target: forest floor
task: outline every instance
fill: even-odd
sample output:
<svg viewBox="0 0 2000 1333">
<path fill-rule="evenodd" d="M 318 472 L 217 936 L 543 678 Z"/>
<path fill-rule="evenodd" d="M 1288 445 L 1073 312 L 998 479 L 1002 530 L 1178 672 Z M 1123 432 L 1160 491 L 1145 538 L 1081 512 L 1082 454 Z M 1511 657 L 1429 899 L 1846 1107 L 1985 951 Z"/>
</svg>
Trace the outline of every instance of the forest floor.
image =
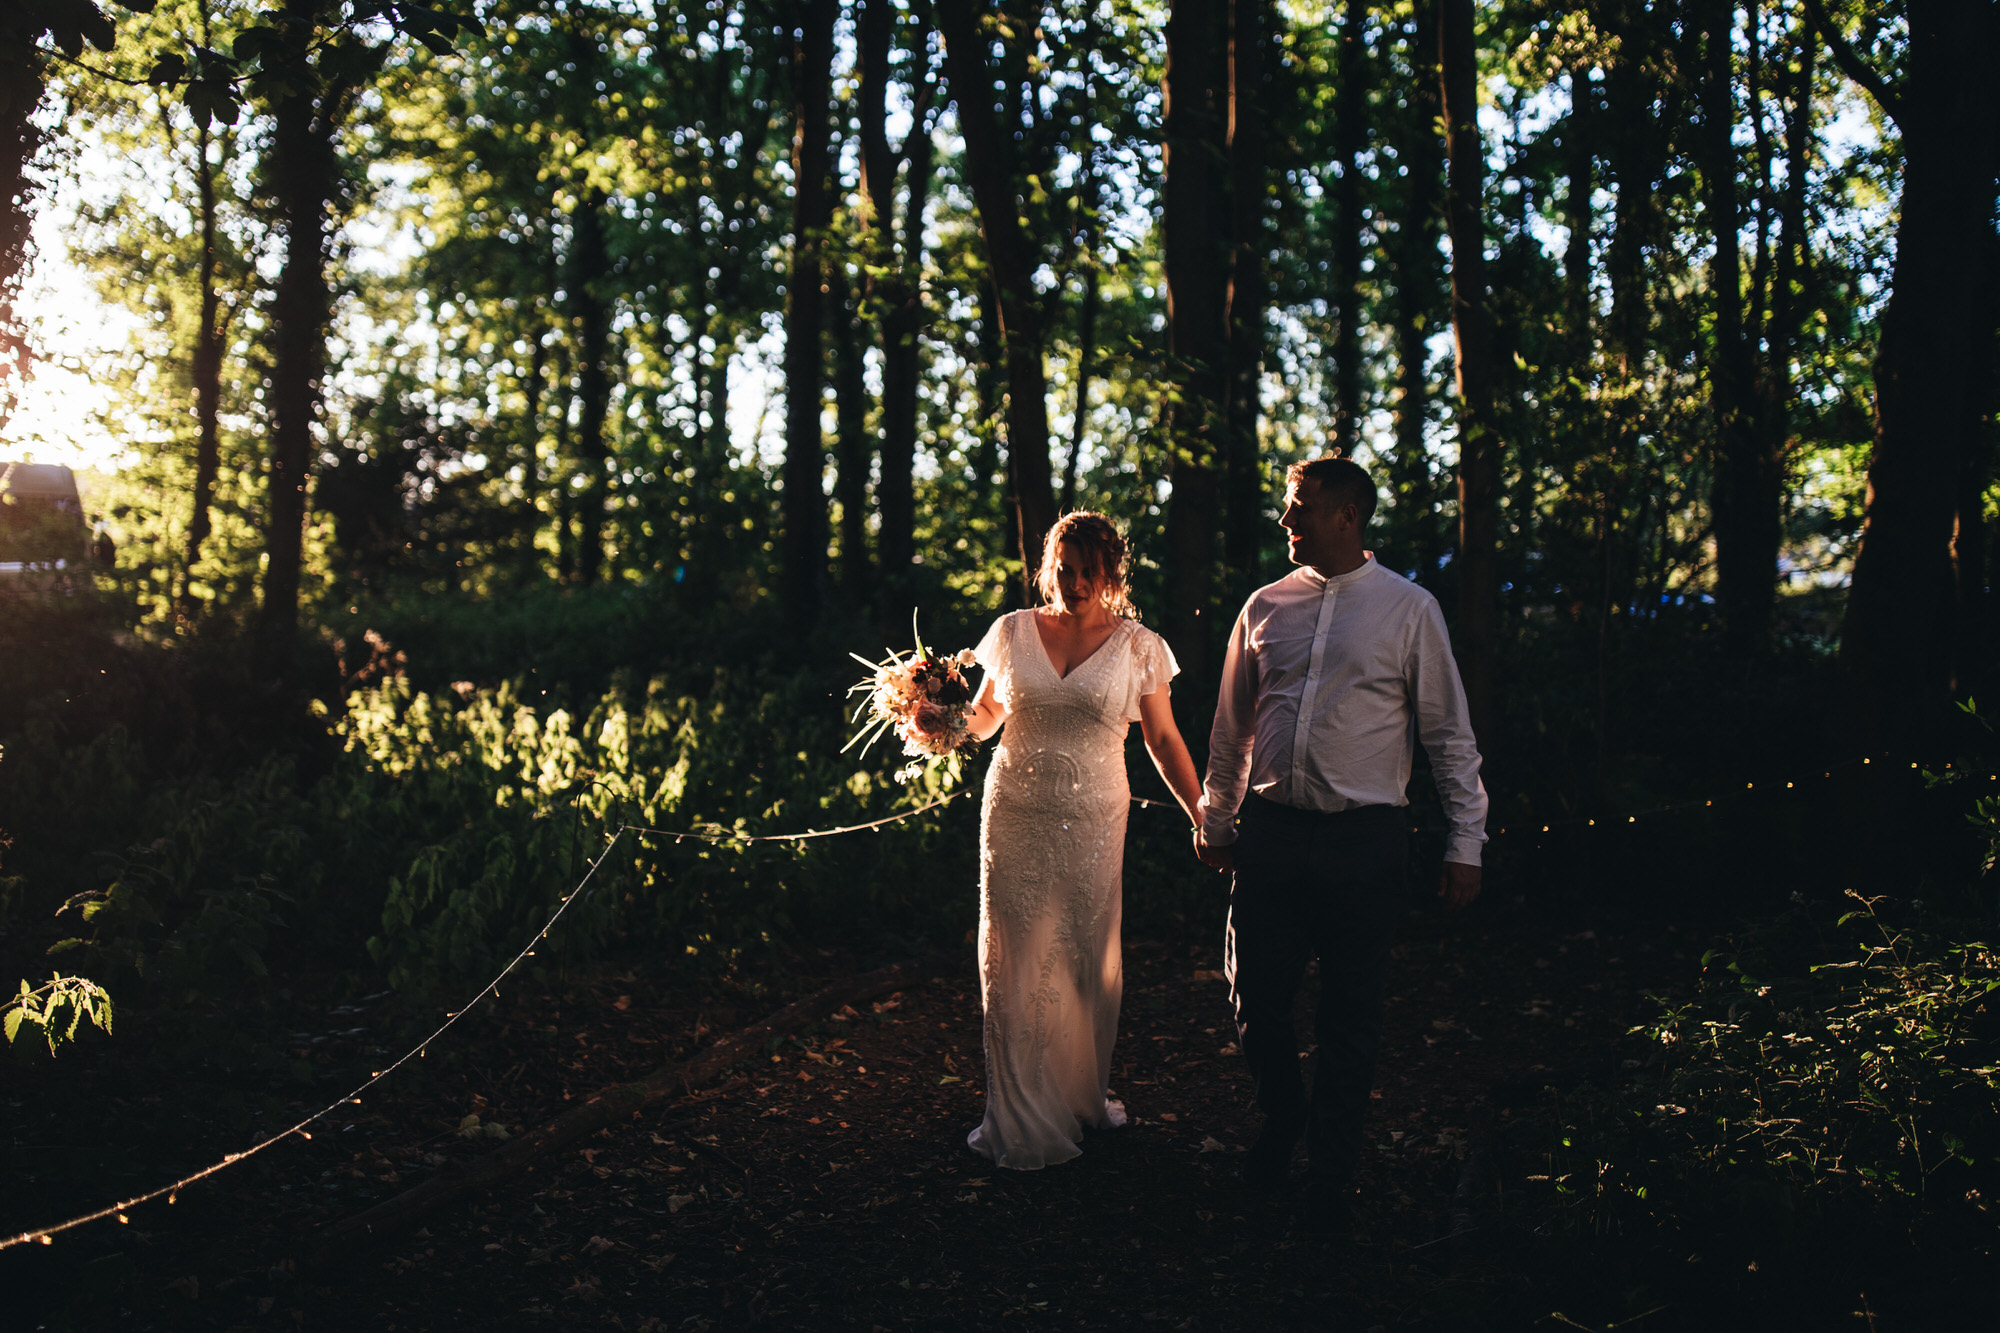
<svg viewBox="0 0 2000 1333">
<path fill-rule="evenodd" d="M 422 1072 L 323 1122 L 311 1142 L 290 1141 L 182 1195 L 50 1246 L 11 1251 L 0 1273 L 20 1327 L 58 1329 L 608 1329 L 1008 1327 L 1213 1329 L 1338 1328 L 1718 1327 L 1695 1291 L 1662 1295 L 1537 1259 L 1534 1219 L 1507 1189 L 1531 1161 L 1468 1174 L 1467 1162 L 1534 1112 L 1541 1084 L 1632 1056 L 1626 1029 L 1655 1010 L 1648 997 L 1694 980 L 1700 946 L 1663 928 L 1587 926 L 1521 908 L 1448 921 L 1415 916 L 1398 947 L 1354 1237 L 1328 1241 L 1299 1227 L 1294 1203 L 1246 1194 L 1234 1177 L 1257 1124 L 1220 977 L 1220 943 L 1127 941 L 1125 1005 L 1113 1076 L 1131 1125 L 1087 1137 L 1080 1159 L 1036 1173 L 999 1172 L 963 1144 L 982 1112 L 980 1006 L 971 965 L 811 1028 L 709 1087 L 654 1106 L 522 1176 L 325 1270 L 299 1271 L 311 1232 L 492 1146 L 467 1120 L 517 1133 L 603 1085 L 636 1077 L 776 1008 L 783 995 L 696 993 L 668 972 L 602 970 L 566 985 L 510 985 L 489 1014 L 428 1055 Z M 8 1100 L 14 1150 L 5 1223 L 41 1222 L 113 1190 L 112 1154 L 22 1145 L 119 1141 L 138 1125 L 185 1117 L 190 1137 L 227 1103 L 219 1071 L 194 1071 L 176 1088 L 118 1087 L 107 1080 L 86 1098 Z M 385 1049 L 352 1007 L 299 1038 L 298 1059 L 344 1077 Z M 1469 1233 L 1452 1238 L 1453 1198 L 1463 1179 L 1480 1186 Z M 861 961 L 827 955 L 785 989 L 797 994 Z"/>
</svg>

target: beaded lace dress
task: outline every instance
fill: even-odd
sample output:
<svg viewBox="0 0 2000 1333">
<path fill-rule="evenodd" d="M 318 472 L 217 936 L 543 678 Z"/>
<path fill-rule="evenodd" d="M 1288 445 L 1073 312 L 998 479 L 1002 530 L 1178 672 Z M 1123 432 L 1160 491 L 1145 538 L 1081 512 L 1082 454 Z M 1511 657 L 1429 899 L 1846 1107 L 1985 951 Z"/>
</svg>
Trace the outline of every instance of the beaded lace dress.
<svg viewBox="0 0 2000 1333">
<path fill-rule="evenodd" d="M 1179 670 L 1163 639 L 1133 622 L 1122 620 L 1102 646 L 1062 677 L 1046 651 L 1030 611 L 1017 611 L 997 620 L 975 651 L 1008 715 L 985 785 L 982 814 L 980 955 L 987 1082 L 984 1121 L 968 1135 L 968 1145 L 1003 1168 L 1034 1169 L 1077 1156 L 1083 1128 L 1123 1125 L 1124 1111 L 1106 1095 L 1122 990 L 1122 860 L 1130 799 L 1123 744 L 1143 696 L 1159 689 Z"/>
</svg>

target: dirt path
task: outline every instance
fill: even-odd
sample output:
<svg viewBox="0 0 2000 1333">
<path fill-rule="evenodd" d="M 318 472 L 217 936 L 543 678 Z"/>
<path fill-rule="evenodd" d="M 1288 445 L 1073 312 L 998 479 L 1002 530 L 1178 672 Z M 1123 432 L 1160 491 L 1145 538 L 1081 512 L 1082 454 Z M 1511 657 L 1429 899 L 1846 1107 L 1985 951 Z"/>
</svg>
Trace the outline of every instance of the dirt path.
<svg viewBox="0 0 2000 1333">
<path fill-rule="evenodd" d="M 1127 1130 L 1090 1136 L 1080 1159 L 1039 1173 L 998 1172 L 962 1145 L 981 1113 L 980 1013 L 970 967 L 789 1040 L 721 1085 L 646 1113 L 502 1188 L 331 1271 L 301 1276 L 270 1256 L 297 1252 L 308 1226 L 350 1214 L 489 1142 L 456 1132 L 467 1115 L 504 1127 L 535 1123 L 596 1086 L 649 1070 L 705 1034 L 758 1017 L 752 998 L 723 1013 L 630 974 L 544 996 L 516 990 L 478 1037 L 477 1057 L 382 1098 L 304 1144 L 80 1245 L 101 1252 L 80 1270 L 95 1276 L 49 1327 L 331 1329 L 838 1327 L 868 1330 L 937 1325 L 1190 1328 L 1504 1326 L 1503 1311 L 1544 1315 L 1507 1266 L 1443 1243 L 1472 1131 L 1513 1113 L 1490 1097 L 1496 1086 L 1613 1051 L 1649 988 L 1692 967 L 1672 942 L 1554 933 L 1525 918 L 1445 935 L 1416 922 L 1398 953 L 1355 1242 L 1335 1245 L 1296 1230 L 1291 1206 L 1245 1195 L 1233 1173 L 1255 1126 L 1247 1077 L 1234 1050 L 1218 948 L 1133 942 L 1114 1084 L 1133 1118 Z"/>
</svg>

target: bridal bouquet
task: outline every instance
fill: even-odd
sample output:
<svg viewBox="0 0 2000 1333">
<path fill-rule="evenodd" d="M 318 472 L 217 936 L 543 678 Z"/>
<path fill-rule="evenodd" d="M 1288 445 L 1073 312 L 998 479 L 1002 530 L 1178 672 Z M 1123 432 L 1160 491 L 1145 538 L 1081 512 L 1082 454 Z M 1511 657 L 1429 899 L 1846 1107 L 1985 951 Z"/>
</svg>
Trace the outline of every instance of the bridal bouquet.
<svg viewBox="0 0 2000 1333">
<path fill-rule="evenodd" d="M 863 754 L 884 731 L 893 729 L 908 756 L 919 759 L 944 757 L 972 743 L 967 724 L 974 696 L 963 672 L 976 663 L 971 649 L 947 656 L 934 655 L 923 643 L 913 615 L 914 651 L 905 656 L 892 650 L 889 657 L 878 663 L 850 653 L 871 672 L 851 688 L 848 695 L 867 695 L 855 718 L 861 725 L 842 752 L 860 742 Z"/>
</svg>

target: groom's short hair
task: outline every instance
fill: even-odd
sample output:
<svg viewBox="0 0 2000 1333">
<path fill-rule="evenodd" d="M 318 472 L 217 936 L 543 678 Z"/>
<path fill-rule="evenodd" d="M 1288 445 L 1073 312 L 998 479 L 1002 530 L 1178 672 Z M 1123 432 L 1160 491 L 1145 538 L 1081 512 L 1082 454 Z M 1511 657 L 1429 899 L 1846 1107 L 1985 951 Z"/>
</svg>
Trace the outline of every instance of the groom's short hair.
<svg viewBox="0 0 2000 1333">
<path fill-rule="evenodd" d="M 1336 452 L 1290 464 L 1286 474 L 1288 485 L 1295 488 L 1308 479 L 1317 482 L 1323 494 L 1330 496 L 1337 505 L 1351 503 L 1356 506 L 1362 528 L 1366 527 L 1376 511 L 1378 498 L 1374 482 L 1365 469 L 1341 452 Z"/>
</svg>

